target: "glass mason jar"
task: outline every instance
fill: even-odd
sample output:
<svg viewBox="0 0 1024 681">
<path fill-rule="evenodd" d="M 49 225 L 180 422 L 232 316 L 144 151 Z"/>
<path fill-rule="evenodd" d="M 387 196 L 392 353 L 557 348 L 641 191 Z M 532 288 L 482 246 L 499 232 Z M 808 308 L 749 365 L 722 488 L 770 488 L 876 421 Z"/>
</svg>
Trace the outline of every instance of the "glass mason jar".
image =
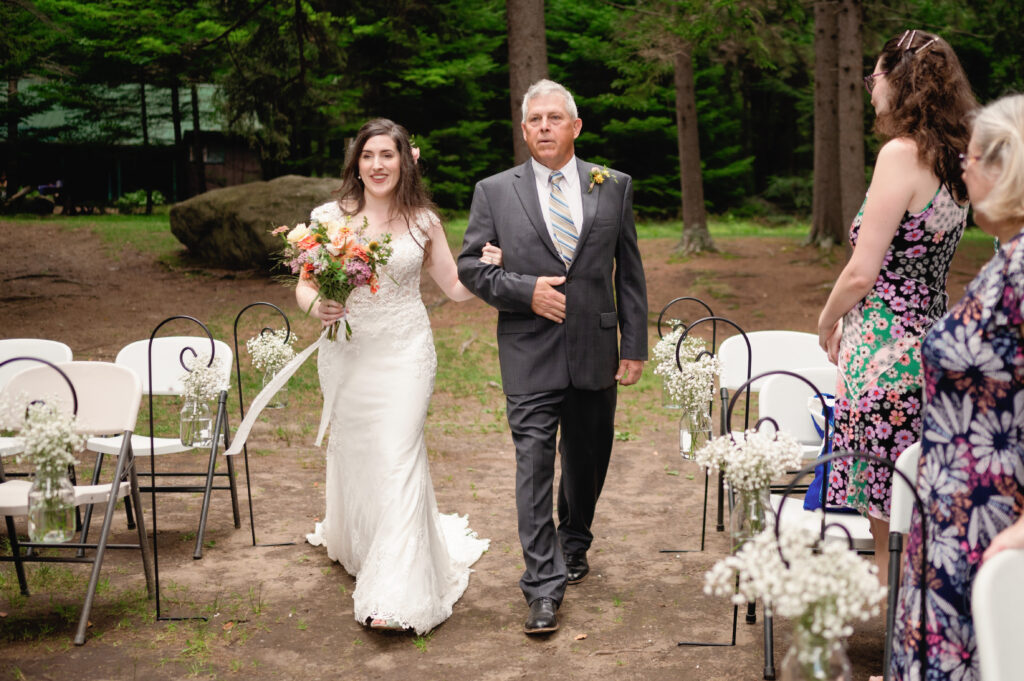
<svg viewBox="0 0 1024 681">
<path fill-rule="evenodd" d="M 62 543 L 70 540 L 75 535 L 75 523 L 74 488 L 68 476 L 68 469 L 63 466 L 38 466 L 28 494 L 28 532 L 30 541 L 44 543 Z"/>
<path fill-rule="evenodd" d="M 186 397 L 185 401 L 180 413 L 180 438 L 183 445 L 195 447 L 209 447 L 212 443 L 212 417 L 210 409 L 207 403 L 197 400 L 193 397 Z"/>
<path fill-rule="evenodd" d="M 753 491 L 737 490 L 733 492 L 734 505 L 730 508 L 730 533 L 733 551 L 738 550 L 748 540 L 768 527 L 768 517 L 774 518 L 774 514 L 770 504 L 769 489 L 765 487 Z"/>
<path fill-rule="evenodd" d="M 288 395 L 288 388 L 286 382 L 275 394 L 270 397 L 270 400 L 264 408 L 269 409 L 279 409 L 287 407 Z M 261 388 L 264 388 L 272 381 L 279 368 L 268 368 L 263 375 Z"/>
<path fill-rule="evenodd" d="M 821 635 L 813 633 L 798 623 L 794 628 L 792 644 L 782 662 L 780 672 L 781 681 L 852 681 L 852 669 L 846 650 L 845 641 L 830 641 Z"/>
<path fill-rule="evenodd" d="M 704 409 L 693 411 L 683 411 L 679 423 L 679 446 L 680 454 L 684 460 L 693 460 L 695 453 L 712 439 L 711 413 Z"/>
</svg>

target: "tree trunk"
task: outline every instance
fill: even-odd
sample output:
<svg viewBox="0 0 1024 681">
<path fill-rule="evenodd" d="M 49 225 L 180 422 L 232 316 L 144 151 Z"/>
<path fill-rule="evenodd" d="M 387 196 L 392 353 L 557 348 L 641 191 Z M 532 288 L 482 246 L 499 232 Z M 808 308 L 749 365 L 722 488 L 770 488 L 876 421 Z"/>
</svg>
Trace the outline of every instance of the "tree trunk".
<svg viewBox="0 0 1024 681">
<path fill-rule="evenodd" d="M 206 192 L 205 163 L 203 156 L 203 147 L 201 139 L 201 135 L 198 94 L 198 89 L 196 84 L 192 83 L 190 87 L 192 116 L 193 138 L 193 160 L 195 173 L 196 187 L 196 195 Z"/>
<path fill-rule="evenodd" d="M 187 156 L 182 143 L 181 114 L 179 83 L 174 81 L 171 86 L 171 109 L 174 144 L 172 188 L 171 201 L 177 202 L 182 191 L 183 170 L 186 166 Z"/>
<path fill-rule="evenodd" d="M 8 115 L 7 120 L 7 135 L 8 157 L 7 166 L 5 170 L 7 183 L 7 197 L 13 196 L 19 191 L 19 183 L 23 180 L 20 176 L 18 135 L 19 121 L 19 103 L 18 80 L 15 75 L 8 79 L 7 94 Z"/>
<path fill-rule="evenodd" d="M 695 94 L 695 82 L 691 50 L 688 45 L 683 45 L 675 57 L 674 80 L 676 95 L 676 114 L 683 224 L 680 243 L 676 247 L 677 252 L 690 253 L 716 250 L 708 230 L 706 209 L 704 199 Z"/>
<path fill-rule="evenodd" d="M 829 245 L 841 242 L 843 233 L 839 179 L 839 152 L 837 99 L 838 93 L 837 0 L 817 0 L 814 6 L 815 37 L 814 42 L 815 60 L 814 83 L 814 152 L 813 156 L 814 176 L 812 207 L 812 223 L 809 241 L 823 245 Z"/>
<path fill-rule="evenodd" d="M 516 165 L 525 162 L 529 157 L 529 151 L 523 138 L 521 127 L 522 116 L 521 111 L 522 97 L 531 84 L 548 76 L 544 7 L 544 0 L 506 0 L 511 108 L 513 126 L 513 144 L 514 158 Z"/>
<path fill-rule="evenodd" d="M 143 146 L 143 157 L 144 167 L 150 168 L 149 153 L 149 142 L 148 119 L 145 80 L 140 83 L 140 107 L 141 127 Z M 147 172 L 143 179 L 146 195 L 145 215 L 151 215 L 153 206 L 151 181 Z"/>
<path fill-rule="evenodd" d="M 294 21 L 295 43 L 297 51 L 298 71 L 296 86 L 297 90 L 293 98 L 294 106 L 290 107 L 293 112 L 291 146 L 291 157 L 293 172 L 304 175 L 309 174 L 309 165 L 311 150 L 309 130 L 304 116 L 308 91 L 307 76 L 308 70 L 304 47 L 307 41 L 305 25 L 305 15 L 303 7 L 303 0 L 294 0 Z"/>
<path fill-rule="evenodd" d="M 863 69 L 862 30 L 862 0 L 840 0 L 838 19 L 838 137 L 840 163 L 839 178 L 841 202 L 840 218 L 844 226 L 850 224 L 861 207 L 866 189 L 864 169 L 865 160 L 864 143 L 862 76 Z"/>
</svg>

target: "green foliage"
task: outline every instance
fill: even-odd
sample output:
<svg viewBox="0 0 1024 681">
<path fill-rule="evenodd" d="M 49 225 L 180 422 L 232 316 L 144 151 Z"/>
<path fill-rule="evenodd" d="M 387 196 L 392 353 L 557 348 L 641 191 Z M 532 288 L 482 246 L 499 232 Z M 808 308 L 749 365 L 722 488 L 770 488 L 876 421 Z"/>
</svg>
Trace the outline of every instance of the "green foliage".
<svg viewBox="0 0 1024 681">
<path fill-rule="evenodd" d="M 382 115 L 402 123 L 417 136 L 423 153 L 420 165 L 438 203 L 445 210 L 467 210 L 474 182 L 509 165 L 518 122 L 509 115 L 505 4 L 502 0 L 364 3 L 341 0 L 270 2 L 263 0 L 93 0 L 35 0 L 31 2 L 0 2 L 0 72 L 9 81 L 33 84 L 10 96 L 0 92 L 0 114 L 13 127 L 37 114 L 63 112 L 44 141 L 136 145 L 141 138 L 141 83 L 152 100 L 155 88 L 181 87 L 186 111 L 177 113 L 188 128 L 188 89 L 193 83 L 218 85 L 218 120 L 201 123 L 236 134 L 260 153 L 266 178 L 286 173 L 337 175 L 347 142 L 366 119 Z M 576 145 L 581 157 L 629 173 L 635 180 L 635 207 L 642 216 L 668 218 L 678 215 L 680 203 L 673 58 L 682 46 L 691 51 L 694 64 L 705 200 L 710 211 L 755 214 L 806 210 L 803 187 L 812 170 L 812 17 L 807 5 L 791 0 L 633 0 L 621 3 L 550 0 L 545 4 L 550 75 L 573 90 L 585 125 Z M 982 102 L 1024 87 L 1024 62 L 1018 56 L 1024 16 L 1011 0 L 967 4 L 953 0 L 878 0 L 864 4 L 865 71 L 884 40 L 911 25 L 938 31 L 953 44 Z M 146 101 L 150 125 L 170 123 L 170 108 Z M 870 149 L 872 110 L 865 107 L 865 137 Z M 23 131 L 21 139 L 32 141 L 33 131 Z"/>
<path fill-rule="evenodd" d="M 129 192 L 121 196 L 115 203 L 115 205 L 119 212 L 123 214 L 142 212 L 146 205 L 146 190 L 138 190 L 133 192 Z M 153 190 L 151 194 L 152 205 L 157 206 L 165 205 L 165 198 L 162 193 L 157 190 Z"/>
</svg>

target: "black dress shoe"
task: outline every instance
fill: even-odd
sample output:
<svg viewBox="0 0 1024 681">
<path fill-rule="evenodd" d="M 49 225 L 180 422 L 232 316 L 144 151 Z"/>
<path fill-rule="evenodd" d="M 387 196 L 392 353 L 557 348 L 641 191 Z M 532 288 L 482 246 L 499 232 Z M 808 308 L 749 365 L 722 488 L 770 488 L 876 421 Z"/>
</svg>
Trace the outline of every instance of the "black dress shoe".
<svg viewBox="0 0 1024 681">
<path fill-rule="evenodd" d="M 589 573 L 589 566 L 585 552 L 571 554 L 568 553 L 564 555 L 564 560 L 567 572 L 567 578 L 568 584 L 577 584 L 583 581 Z"/>
<path fill-rule="evenodd" d="M 556 613 L 557 606 L 551 598 L 541 597 L 531 603 L 529 614 L 524 626 L 525 633 L 529 635 L 543 634 L 553 632 L 558 629 L 558 625 Z"/>
</svg>

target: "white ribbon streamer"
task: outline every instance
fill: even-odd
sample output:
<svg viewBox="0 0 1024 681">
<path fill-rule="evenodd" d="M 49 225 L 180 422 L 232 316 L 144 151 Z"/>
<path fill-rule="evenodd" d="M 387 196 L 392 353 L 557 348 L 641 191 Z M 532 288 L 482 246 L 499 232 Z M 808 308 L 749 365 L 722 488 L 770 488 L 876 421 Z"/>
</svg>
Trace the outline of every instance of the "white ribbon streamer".
<svg viewBox="0 0 1024 681">
<path fill-rule="evenodd" d="M 321 335 L 319 339 L 310 345 L 278 371 L 273 378 L 257 395 L 253 400 L 246 414 L 235 433 L 230 446 L 224 455 L 229 456 L 240 453 L 256 420 L 275 394 L 281 389 L 298 369 L 325 341 L 325 336 Z M 329 423 L 334 400 L 337 392 L 335 386 L 330 385 L 326 393 L 316 445 L 321 446 L 323 436 Z"/>
</svg>

